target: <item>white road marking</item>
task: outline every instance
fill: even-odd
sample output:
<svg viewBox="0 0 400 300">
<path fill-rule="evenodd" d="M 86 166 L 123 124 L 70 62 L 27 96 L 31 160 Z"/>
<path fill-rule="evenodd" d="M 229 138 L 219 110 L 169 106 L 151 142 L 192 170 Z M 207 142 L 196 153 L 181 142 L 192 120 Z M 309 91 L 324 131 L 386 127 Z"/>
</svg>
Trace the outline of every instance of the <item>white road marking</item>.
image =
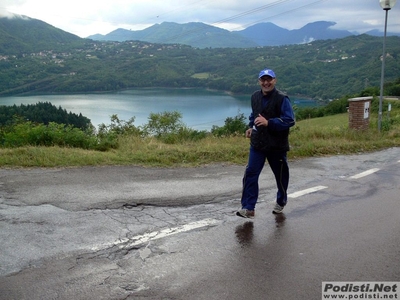
<svg viewBox="0 0 400 300">
<path fill-rule="evenodd" d="M 92 247 L 92 251 L 97 251 L 101 249 L 105 249 L 110 247 L 117 246 L 121 248 L 128 248 L 136 246 L 150 241 L 159 239 L 170 236 L 176 234 L 204 227 L 212 226 L 220 222 L 217 220 L 208 218 L 198 221 L 193 222 L 179 226 L 171 228 L 167 228 L 159 231 L 156 231 L 136 236 L 132 238 L 127 238 L 121 239 L 115 242 L 96 246 L 97 247 Z"/>
<path fill-rule="evenodd" d="M 168 228 L 158 231 L 156 231 L 136 236 L 132 238 L 127 238 L 121 239 L 116 242 L 107 244 L 99 245 L 96 247 L 92 247 L 92 250 L 95 251 L 113 246 L 117 246 L 121 248 L 128 248 L 136 246 L 150 241 L 159 239 L 167 237 L 176 234 L 185 232 L 196 229 L 215 225 L 220 222 L 217 220 L 208 218 L 199 221 L 193 222 L 172 228 Z M 327 186 L 317 186 L 289 194 L 288 193 L 288 197 L 292 198 L 296 198 L 301 196 L 315 192 L 328 188 Z M 351 179 L 358 179 L 374 173 L 381 169 L 375 168 L 349 177 Z M 400 163 L 400 159 L 398 162 Z"/>
<path fill-rule="evenodd" d="M 376 172 L 380 170 L 379 168 L 373 168 L 375 169 L 371 169 L 361 173 L 355 175 L 350 177 L 350 179 L 357 179 L 367 176 Z"/>
<path fill-rule="evenodd" d="M 186 224 L 173 228 L 167 228 L 160 231 L 157 231 L 146 234 L 140 235 L 128 240 L 132 241 L 125 245 L 124 244 L 124 248 L 128 247 L 132 247 L 150 241 L 162 238 L 176 234 L 189 231 L 191 230 L 214 225 L 218 223 L 218 221 L 214 219 L 204 219 L 199 221 L 193 222 Z"/>
<path fill-rule="evenodd" d="M 317 187 L 310 188 L 300 191 L 289 194 L 288 193 L 288 197 L 295 198 L 308 194 L 327 188 L 326 186 L 315 186 Z"/>
</svg>

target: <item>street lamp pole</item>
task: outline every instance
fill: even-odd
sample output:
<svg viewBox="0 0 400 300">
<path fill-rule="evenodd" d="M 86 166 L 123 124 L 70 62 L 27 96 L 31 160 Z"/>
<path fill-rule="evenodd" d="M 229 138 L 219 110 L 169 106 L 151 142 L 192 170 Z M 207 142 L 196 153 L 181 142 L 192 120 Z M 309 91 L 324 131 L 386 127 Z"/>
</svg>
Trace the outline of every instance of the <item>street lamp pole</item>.
<svg viewBox="0 0 400 300">
<path fill-rule="evenodd" d="M 397 0 L 380 0 L 380 4 L 383 9 L 384 11 L 385 9 L 385 24 L 384 31 L 383 46 L 382 65 L 381 72 L 380 93 L 379 105 L 378 124 L 378 129 L 379 133 L 381 131 L 382 115 L 383 92 L 384 80 L 385 59 L 386 57 L 386 43 L 387 27 L 388 11 L 395 5 L 396 1 Z"/>
</svg>

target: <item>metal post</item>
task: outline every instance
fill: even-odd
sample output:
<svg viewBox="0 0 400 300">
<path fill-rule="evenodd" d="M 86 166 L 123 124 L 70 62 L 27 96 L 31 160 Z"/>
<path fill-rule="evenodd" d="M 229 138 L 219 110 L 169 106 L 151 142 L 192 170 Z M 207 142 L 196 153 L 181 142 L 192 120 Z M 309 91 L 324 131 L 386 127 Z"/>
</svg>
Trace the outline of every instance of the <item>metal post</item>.
<svg viewBox="0 0 400 300">
<path fill-rule="evenodd" d="M 386 57 L 386 39 L 387 23 L 388 13 L 389 9 L 385 9 L 385 22 L 384 33 L 383 46 L 382 65 L 381 74 L 380 93 L 379 105 L 378 124 L 378 129 L 379 133 L 381 131 L 382 115 L 383 92 L 384 80 L 385 59 Z"/>
</svg>

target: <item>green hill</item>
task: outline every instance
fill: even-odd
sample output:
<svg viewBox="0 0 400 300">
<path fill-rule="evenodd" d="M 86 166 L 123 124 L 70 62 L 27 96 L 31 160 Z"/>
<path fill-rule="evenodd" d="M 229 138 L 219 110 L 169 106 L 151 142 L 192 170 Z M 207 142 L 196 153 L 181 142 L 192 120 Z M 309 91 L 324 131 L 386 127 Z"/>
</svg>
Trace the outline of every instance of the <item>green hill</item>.
<svg viewBox="0 0 400 300">
<path fill-rule="evenodd" d="M 57 49 L 61 49 L 61 47 L 59 46 L 82 42 L 82 38 L 57 28 L 42 21 L 23 16 L 16 16 L 13 18 L 5 18 L 7 17 L 0 18 L 0 54 L 15 54 L 39 51 L 50 48 Z"/>
</svg>

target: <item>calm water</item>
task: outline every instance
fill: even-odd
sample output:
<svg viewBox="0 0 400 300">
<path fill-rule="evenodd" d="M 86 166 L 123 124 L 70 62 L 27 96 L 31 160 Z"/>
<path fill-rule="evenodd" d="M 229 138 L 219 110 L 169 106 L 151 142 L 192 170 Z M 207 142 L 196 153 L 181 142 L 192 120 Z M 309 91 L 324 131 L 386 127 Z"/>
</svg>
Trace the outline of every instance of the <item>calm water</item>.
<svg viewBox="0 0 400 300">
<path fill-rule="evenodd" d="M 97 127 L 100 123 L 110 124 L 110 115 L 117 114 L 120 120 L 129 120 L 131 117 L 135 117 L 134 125 L 139 126 L 147 123 L 150 113 L 158 113 L 168 111 L 179 111 L 182 115 L 182 121 L 189 127 L 199 130 L 209 130 L 213 125 L 222 126 L 227 117 L 235 117 L 239 113 L 243 113 L 247 117 L 250 112 L 250 95 L 242 96 L 233 96 L 220 92 L 210 91 L 202 89 L 137 89 L 120 92 L 107 94 L 52 95 L 41 95 L 22 97 L 0 97 L 0 105 L 7 105 L 34 104 L 40 102 L 49 102 L 58 107 L 60 106 L 70 112 L 78 114 L 80 113 L 91 120 L 92 124 Z M 314 105 L 316 104 L 304 101 L 303 105 Z M 301 100 L 296 99 L 296 105 L 301 106 Z"/>
</svg>

